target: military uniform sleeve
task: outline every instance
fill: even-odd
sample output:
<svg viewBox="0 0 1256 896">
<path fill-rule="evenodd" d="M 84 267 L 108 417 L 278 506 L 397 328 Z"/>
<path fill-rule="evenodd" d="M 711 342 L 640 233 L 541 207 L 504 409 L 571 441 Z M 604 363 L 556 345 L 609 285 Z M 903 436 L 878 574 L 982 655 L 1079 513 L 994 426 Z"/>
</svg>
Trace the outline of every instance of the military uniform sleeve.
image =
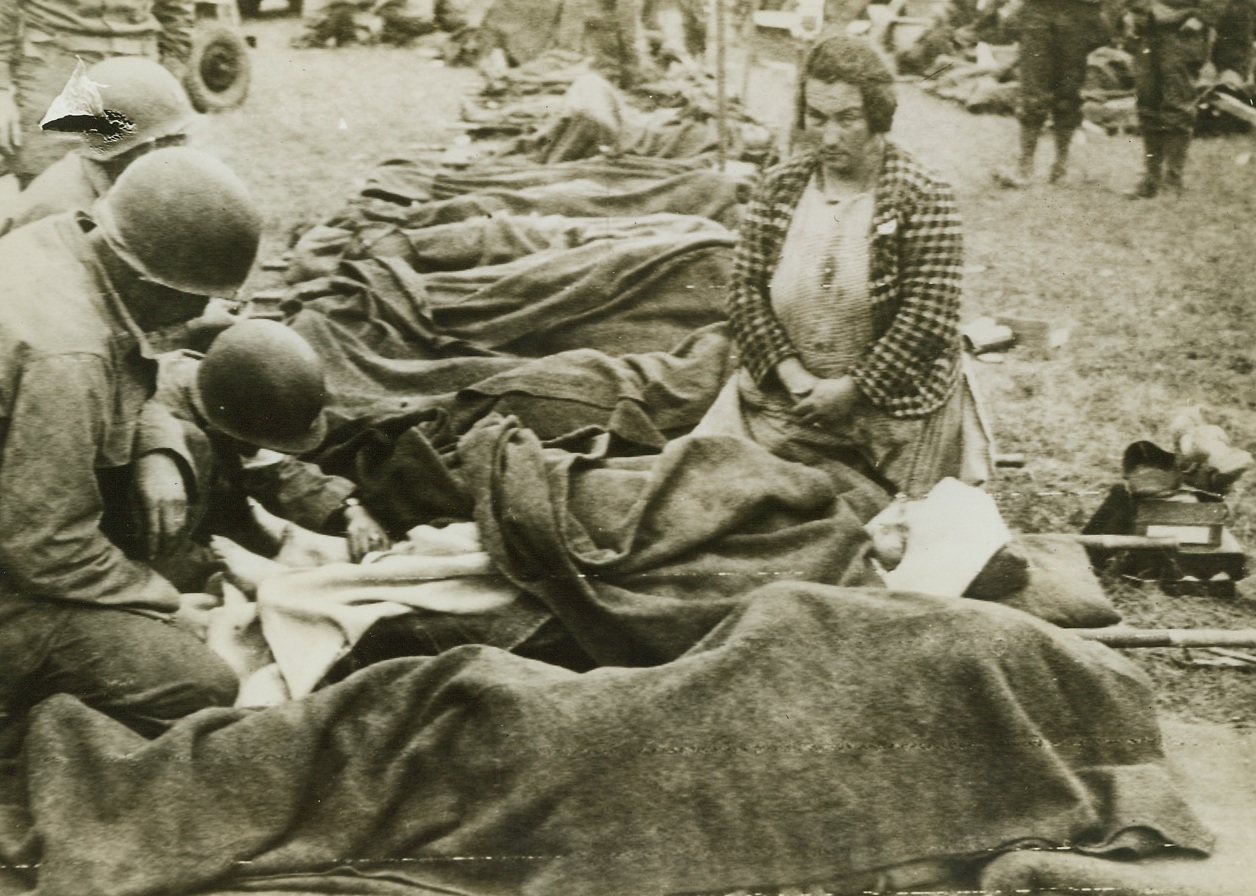
<svg viewBox="0 0 1256 896">
<path fill-rule="evenodd" d="M 90 354 L 38 357 L 24 364 L 0 455 L 0 563 L 10 586 L 29 596 L 169 612 L 179 608 L 178 593 L 172 584 L 145 565 L 128 559 L 100 530 L 103 505 L 95 465 L 108 423 L 101 409 L 109 406 L 113 398 L 104 361 Z"/>
<path fill-rule="evenodd" d="M 163 354 L 159 359 L 157 386 L 153 395 L 142 409 L 137 427 L 134 453 L 136 457 L 160 451 L 168 453 L 178 461 L 191 499 L 195 499 L 205 485 L 201 480 L 204 474 L 210 449 L 204 435 L 195 424 L 190 389 L 194 387 L 196 370 L 199 364 L 199 356 L 180 351 Z"/>
<path fill-rule="evenodd" d="M 159 50 L 162 63 L 174 62 L 182 64 L 188 60 L 192 47 L 192 32 L 195 21 L 195 4 L 190 0 L 155 0 L 153 7 L 153 15 L 163 27 L 158 39 Z"/>
<path fill-rule="evenodd" d="M 142 409 L 137 428 L 134 454 L 136 458 L 158 452 L 164 452 L 175 459 L 183 476 L 189 500 L 195 500 L 205 486 L 202 480 L 209 455 L 209 446 L 202 433 L 191 421 L 179 418 L 165 403 L 151 398 Z"/>
<path fill-rule="evenodd" d="M 270 511 L 303 527 L 317 531 L 325 530 L 332 515 L 342 508 L 344 500 L 356 491 L 355 484 L 341 477 L 328 475 L 315 465 L 284 455 L 278 462 L 256 467 L 246 467 L 241 470 L 239 484 L 244 492 L 257 500 Z"/>
<path fill-rule="evenodd" d="M 862 391 L 878 406 L 885 407 L 929 380 L 938 358 L 956 347 L 962 279 L 962 226 L 951 188 L 935 182 L 901 218 L 899 276 L 900 306 L 885 334 L 875 341 L 866 358 L 850 373 Z"/>
</svg>

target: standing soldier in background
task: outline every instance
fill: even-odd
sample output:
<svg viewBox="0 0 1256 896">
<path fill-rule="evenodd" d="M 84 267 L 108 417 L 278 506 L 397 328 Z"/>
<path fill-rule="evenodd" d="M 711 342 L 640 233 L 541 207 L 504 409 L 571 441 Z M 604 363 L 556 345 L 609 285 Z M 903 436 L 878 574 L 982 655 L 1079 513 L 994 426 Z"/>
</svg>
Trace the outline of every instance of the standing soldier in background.
<svg viewBox="0 0 1256 896">
<path fill-rule="evenodd" d="M 1111 31 L 1101 0 L 1026 0 L 1017 11 L 1008 3 L 1008 15 L 1018 16 L 1019 26 L 1019 71 L 1021 94 L 1017 116 L 1019 121 L 1020 153 L 1016 169 L 996 172 L 995 181 L 1008 188 L 1023 188 L 1033 179 L 1036 148 L 1047 119 L 1051 120 L 1056 154 L 1048 176 L 1052 183 L 1058 182 L 1066 173 L 1073 134 L 1082 122 L 1082 89 L 1085 83 L 1088 54 L 1108 41 Z"/>
<path fill-rule="evenodd" d="M 180 77 L 192 46 L 191 30 L 195 19 L 194 0 L 110 0 L 93 5 L 73 0 L 0 0 L 0 152 L 23 186 L 76 145 L 73 139 L 41 131 L 38 124 L 73 72 L 78 57 L 89 65 L 114 56 L 140 56 L 159 61 Z"/>
<path fill-rule="evenodd" d="M 1138 119 L 1145 150 L 1145 171 L 1137 186 L 1127 195 L 1132 199 L 1154 198 L 1162 189 L 1179 194 L 1183 187 L 1183 171 L 1196 120 L 1198 76 L 1209 55 L 1212 29 L 1225 6 L 1226 0 L 1133 0 L 1126 22 L 1134 37 L 1135 80 Z"/>
<path fill-rule="evenodd" d="M 700 65 L 705 59 L 707 43 L 707 21 L 709 13 L 706 0 L 672 0 L 673 5 L 678 9 L 681 20 L 684 48 L 689 57 Z M 659 13 L 662 0 L 642 0 L 642 17 L 646 30 L 665 35 L 666 31 L 662 24 Z"/>
<path fill-rule="evenodd" d="M 584 0 L 579 7 L 583 14 L 582 28 L 583 34 L 582 51 L 592 59 L 593 66 L 619 87 L 629 89 L 644 79 L 647 71 L 647 50 L 642 19 L 643 0 Z"/>
</svg>

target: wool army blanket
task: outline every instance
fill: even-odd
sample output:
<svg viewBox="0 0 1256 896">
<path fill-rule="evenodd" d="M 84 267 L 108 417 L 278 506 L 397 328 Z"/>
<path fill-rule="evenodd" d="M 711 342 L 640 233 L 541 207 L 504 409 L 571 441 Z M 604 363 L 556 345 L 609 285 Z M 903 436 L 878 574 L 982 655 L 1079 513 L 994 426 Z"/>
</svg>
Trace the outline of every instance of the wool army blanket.
<svg viewBox="0 0 1256 896">
<path fill-rule="evenodd" d="M 651 667 L 604 667 L 581 674 L 480 645 L 381 663 L 300 701 L 258 711 L 203 710 L 151 743 L 66 695 L 41 703 L 31 721 L 23 773 L 37 846 L 35 875 L 40 896 L 119 896 L 223 891 L 378 894 L 651 894 L 711 892 L 792 882 L 842 881 L 859 872 L 928 859 L 984 857 L 1016 845 L 1104 848 L 1132 827 L 1151 829 L 1161 842 L 1204 851 L 1210 840 L 1169 783 L 1147 682 L 1118 654 L 998 605 L 783 581 L 750 594 L 682 654 Z"/>
<path fill-rule="evenodd" d="M 289 323 L 323 358 L 328 394 L 328 410 L 334 423 L 420 408 L 419 397 L 450 394 L 498 373 L 518 368 L 520 358 L 539 358 L 573 350 L 595 350 L 611 357 L 669 351 L 687 342 L 695 332 L 723 320 L 723 298 L 731 273 L 731 242 L 726 235 L 699 233 L 634 237 L 535 253 L 505 264 L 421 275 L 393 257 L 344 263 L 338 276 L 305 283 Z M 712 375 L 723 376 L 728 362 L 727 353 L 706 355 Z"/>
</svg>

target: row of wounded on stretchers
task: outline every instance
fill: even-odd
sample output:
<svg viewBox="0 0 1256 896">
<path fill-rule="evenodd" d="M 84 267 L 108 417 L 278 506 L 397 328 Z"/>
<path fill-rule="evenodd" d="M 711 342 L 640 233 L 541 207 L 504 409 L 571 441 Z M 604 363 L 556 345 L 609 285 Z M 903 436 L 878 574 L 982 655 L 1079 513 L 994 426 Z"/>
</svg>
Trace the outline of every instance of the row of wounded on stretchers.
<svg viewBox="0 0 1256 896">
<path fill-rule="evenodd" d="M 256 215 L 235 175 L 191 149 L 159 149 L 132 166 L 100 205 L 22 228 L 2 240 L 6 430 L 0 477 L 5 594 L 0 613 L 4 751 L 0 856 L 7 892 L 68 893 L 696 893 L 820 883 L 834 891 L 1014 883 L 1020 848 L 1075 849 L 1094 855 L 1208 851 L 1209 836 L 1175 790 L 1164 762 L 1148 683 L 1122 656 L 1061 629 L 1115 621 L 1077 546 L 1048 536 L 1011 535 L 978 483 L 988 470 L 988 426 L 963 365 L 956 334 L 960 240 L 950 192 L 887 140 L 887 192 L 863 210 L 867 244 L 833 233 L 833 247 L 869 271 L 876 311 L 863 325 L 867 364 L 845 359 L 863 392 L 836 438 L 819 381 L 778 374 L 788 320 L 839 339 L 806 301 L 808 270 L 788 268 L 768 246 L 810 237 L 774 221 L 765 189 L 688 161 L 602 160 L 450 170 L 409 162 L 382 166 L 362 194 L 297 244 L 284 320 L 215 321 L 193 298 L 238 287 L 256 252 Z M 153 247 L 174 244 L 184 226 L 237 261 L 231 270 L 162 268 Z M 876 302 L 880 292 L 918 289 L 941 311 L 905 329 Z M 785 278 L 802 298 L 773 317 L 765 295 Z M 203 354 L 170 348 L 207 328 L 218 331 Z M 801 350 L 810 359 L 838 349 L 822 340 Z M 151 188 L 175 177 L 177 200 Z"/>
</svg>

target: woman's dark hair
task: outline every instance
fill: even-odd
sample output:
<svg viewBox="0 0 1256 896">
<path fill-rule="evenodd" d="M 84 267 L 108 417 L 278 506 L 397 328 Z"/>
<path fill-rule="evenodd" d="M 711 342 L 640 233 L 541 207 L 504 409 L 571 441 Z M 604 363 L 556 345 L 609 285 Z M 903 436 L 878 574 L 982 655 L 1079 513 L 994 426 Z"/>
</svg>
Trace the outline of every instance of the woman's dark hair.
<svg viewBox="0 0 1256 896">
<path fill-rule="evenodd" d="M 870 131 L 876 135 L 890 131 L 897 103 L 893 85 L 893 74 L 883 58 L 866 38 L 837 33 L 819 40 L 808 52 L 798 81 L 796 101 L 795 127 L 802 130 L 805 126 L 806 104 L 806 84 L 808 80 L 816 80 L 826 84 L 847 83 L 859 89 L 862 97 L 864 115 Z"/>
</svg>

